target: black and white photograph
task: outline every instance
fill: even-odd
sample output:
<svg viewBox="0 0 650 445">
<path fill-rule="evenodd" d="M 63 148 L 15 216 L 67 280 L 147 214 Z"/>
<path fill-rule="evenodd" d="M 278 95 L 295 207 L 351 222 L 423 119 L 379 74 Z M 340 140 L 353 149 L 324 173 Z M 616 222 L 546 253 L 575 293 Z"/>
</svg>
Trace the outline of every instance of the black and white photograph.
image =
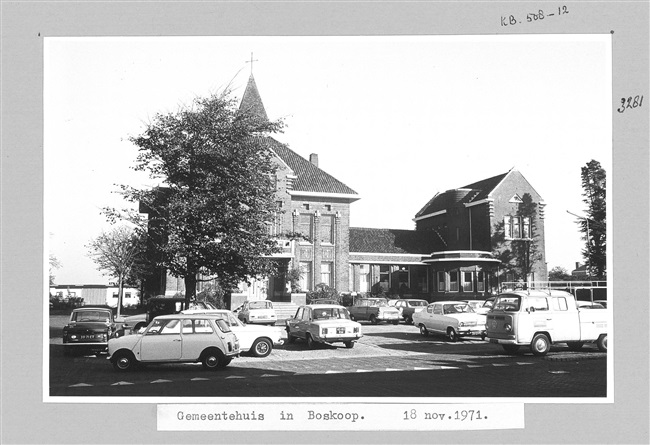
<svg viewBox="0 0 650 445">
<path fill-rule="evenodd" d="M 501 4 L 492 10 L 492 33 L 461 22 L 454 33 L 415 24 L 416 32 L 391 32 L 383 13 L 368 14 L 384 24 L 374 32 L 351 32 L 344 22 L 338 32 L 299 32 L 296 23 L 272 33 L 270 27 L 285 20 L 249 10 L 245 1 L 236 14 L 264 24 L 259 30 L 224 24 L 230 32 L 53 32 L 40 35 L 40 68 L 38 124 L 23 131 L 40 133 L 40 146 L 24 156 L 20 185 L 39 180 L 18 203 L 3 191 L 3 226 L 10 210 L 39 203 L 32 225 L 7 218 L 13 230 L 25 226 L 37 237 L 22 244 L 39 245 L 30 287 L 20 325 L 31 324 L 30 350 L 20 349 L 4 323 L 14 323 L 13 282 L 3 285 L 3 375 L 12 350 L 29 361 L 29 394 L 55 432 L 50 443 L 93 442 L 88 429 L 107 431 L 93 443 L 208 443 L 217 431 L 230 443 L 399 443 L 412 434 L 411 442 L 512 443 L 516 442 L 615 443 L 621 436 L 601 434 L 605 421 L 632 393 L 647 401 L 647 377 L 635 382 L 632 363 L 647 372 L 647 337 L 642 319 L 647 313 L 647 280 L 639 275 L 647 261 L 647 80 L 647 53 L 638 65 L 622 65 L 638 54 L 628 39 L 622 52 L 617 31 L 595 19 L 593 30 L 575 23 L 586 16 L 584 3 Z M 3 277 L 28 262 L 10 260 L 7 248 L 25 235 L 3 229 Z M 581 432 L 579 438 L 548 427 L 555 413 Z M 5 432 L 3 443 L 46 443 L 36 432 L 22 436 Z M 3 415 L 20 403 L 3 376 Z M 3 177 L 12 176 L 13 150 L 3 135 Z M 642 444 L 647 426 L 621 441 Z M 324 6 L 316 4 L 306 16 L 312 21 Z M 293 433 L 301 431 L 322 434 L 311 439 Z"/>
</svg>

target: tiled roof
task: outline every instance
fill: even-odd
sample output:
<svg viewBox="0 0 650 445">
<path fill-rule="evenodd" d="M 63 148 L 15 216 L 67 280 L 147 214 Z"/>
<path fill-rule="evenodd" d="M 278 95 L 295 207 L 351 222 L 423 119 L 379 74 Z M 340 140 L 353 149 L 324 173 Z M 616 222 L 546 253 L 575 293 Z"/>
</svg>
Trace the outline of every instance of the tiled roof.
<svg viewBox="0 0 650 445">
<path fill-rule="evenodd" d="M 287 146 L 269 137 L 264 137 L 263 140 L 266 145 L 277 154 L 279 158 L 289 166 L 297 177 L 293 182 L 293 190 L 307 192 L 347 194 L 358 194 L 352 189 L 333 177 L 293 151 Z"/>
<path fill-rule="evenodd" d="M 476 182 L 459 188 L 446 191 L 436 195 L 416 214 L 416 218 L 420 216 L 426 215 L 447 209 L 455 204 L 464 204 L 479 201 L 488 197 L 489 195 L 505 177 L 509 172 Z"/>
<path fill-rule="evenodd" d="M 239 110 L 249 110 L 252 114 L 257 116 L 264 121 L 268 121 L 268 119 L 263 103 L 252 74 L 251 74 L 246 88 L 240 104 Z"/>
<path fill-rule="evenodd" d="M 437 250 L 442 250 L 442 246 L 440 241 L 432 231 L 423 231 L 392 229 L 358 228 L 351 227 L 349 233 L 350 237 L 349 246 L 350 252 L 379 253 L 410 254 L 415 254 L 428 255 Z"/>
</svg>

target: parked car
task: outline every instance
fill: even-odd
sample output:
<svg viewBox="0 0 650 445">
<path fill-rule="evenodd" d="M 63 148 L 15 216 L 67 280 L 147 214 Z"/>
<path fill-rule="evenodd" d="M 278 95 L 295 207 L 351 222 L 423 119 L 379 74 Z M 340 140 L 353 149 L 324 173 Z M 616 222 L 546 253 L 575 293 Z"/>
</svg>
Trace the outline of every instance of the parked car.
<svg viewBox="0 0 650 445">
<path fill-rule="evenodd" d="M 299 307 L 294 317 L 285 321 L 288 340 L 291 344 L 298 338 L 304 339 L 310 348 L 314 348 L 320 343 L 329 344 L 339 342 L 343 342 L 347 348 L 353 348 L 355 342 L 362 337 L 361 325 L 351 320 L 348 310 L 342 306 L 336 305 L 305 305 Z"/>
<path fill-rule="evenodd" d="M 395 324 L 399 324 L 400 314 L 396 307 L 389 306 L 387 300 L 382 298 L 361 298 L 356 300 L 355 304 L 348 308 L 350 313 L 350 318 L 355 321 L 367 320 L 374 324 L 376 324 L 382 321 L 387 321 Z"/>
<path fill-rule="evenodd" d="M 142 333 L 110 339 L 108 343 L 109 359 L 117 371 L 127 371 L 143 363 L 168 363 L 201 362 L 206 369 L 216 369 L 225 367 L 236 357 L 240 355 L 239 342 L 229 325 L 220 316 L 204 314 L 173 314 L 156 317 Z"/>
<path fill-rule="evenodd" d="M 63 338 L 64 354 L 69 355 L 75 352 L 101 352 L 106 351 L 109 338 L 110 338 L 116 333 L 116 325 L 111 308 L 107 306 L 89 306 L 91 305 L 73 309 L 68 324 L 63 327 Z"/>
<path fill-rule="evenodd" d="M 402 300 L 397 300 L 394 306 L 400 313 L 401 318 L 408 324 L 412 324 L 413 320 L 412 316 L 416 312 L 418 312 L 425 309 L 429 303 L 425 300 L 419 299 L 404 299 Z"/>
<path fill-rule="evenodd" d="M 247 352 L 257 357 L 266 357 L 271 353 L 274 346 L 284 344 L 282 327 L 244 324 L 236 317 L 232 311 L 224 309 L 205 310 L 197 309 L 182 311 L 183 314 L 208 314 L 218 316 L 228 324 L 239 340 L 240 350 L 242 353 Z"/>
<path fill-rule="evenodd" d="M 242 306 L 233 311 L 241 321 L 247 324 L 263 324 L 274 325 L 277 321 L 277 316 L 273 307 L 273 303 L 268 300 L 251 300 L 249 301 L 245 301 Z"/>
<path fill-rule="evenodd" d="M 146 312 L 134 315 L 124 317 L 117 321 L 123 323 L 122 330 L 122 335 L 131 332 L 136 332 L 144 328 L 156 317 L 161 315 L 174 314 L 180 313 L 183 309 L 185 301 L 185 297 L 173 297 L 158 296 L 149 298 L 146 302 Z M 216 309 L 213 305 L 208 302 L 202 301 L 191 301 L 189 309 L 201 309 L 205 310 L 212 309 Z"/>
<path fill-rule="evenodd" d="M 441 301 L 432 303 L 427 306 L 426 310 L 414 313 L 413 318 L 413 324 L 420 328 L 420 333 L 424 336 L 428 336 L 430 332 L 446 335 L 450 341 L 454 342 L 463 336 L 479 336 L 484 339 L 486 335 L 485 316 L 474 312 L 470 305 L 464 302 L 458 301 Z"/>
<path fill-rule="evenodd" d="M 534 355 L 543 356 L 547 354 L 554 343 L 565 343 L 573 350 L 579 350 L 586 342 L 595 342 L 601 352 L 607 352 L 608 314 L 606 309 L 594 310 L 587 308 L 579 308 L 574 295 L 568 292 L 550 289 L 546 290 L 512 291 L 501 294 L 497 297 L 493 308 L 487 316 L 487 334 L 491 343 L 500 344 L 507 353 L 517 353 L 521 346 L 530 348 Z"/>
<path fill-rule="evenodd" d="M 492 305 L 494 300 L 489 301 L 485 300 L 462 300 L 469 304 L 475 312 L 484 315 L 488 313 Z"/>
</svg>

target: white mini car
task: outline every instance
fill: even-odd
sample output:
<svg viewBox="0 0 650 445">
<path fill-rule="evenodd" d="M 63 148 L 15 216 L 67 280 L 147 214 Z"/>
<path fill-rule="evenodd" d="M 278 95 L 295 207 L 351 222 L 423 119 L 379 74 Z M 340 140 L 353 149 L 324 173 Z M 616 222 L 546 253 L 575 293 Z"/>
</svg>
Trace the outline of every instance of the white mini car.
<svg viewBox="0 0 650 445">
<path fill-rule="evenodd" d="M 460 301 L 441 301 L 429 304 L 425 310 L 413 314 L 413 324 L 420 328 L 420 333 L 424 336 L 428 336 L 430 332 L 446 335 L 450 341 L 455 342 L 462 336 L 479 336 L 484 339 L 486 335 L 486 315 L 477 314 L 468 303 Z"/>
<path fill-rule="evenodd" d="M 240 352 L 238 339 L 232 331 L 227 323 L 217 316 L 205 314 L 175 314 L 156 317 L 142 333 L 110 339 L 108 343 L 109 359 L 117 371 L 129 371 L 141 363 L 169 363 L 202 362 L 205 369 L 216 369 L 226 367 L 233 358 L 239 356 Z"/>
<path fill-rule="evenodd" d="M 252 300 L 250 301 L 245 301 L 243 305 L 235 310 L 234 312 L 241 321 L 247 324 L 263 324 L 274 325 L 277 321 L 277 317 L 271 301 L 265 300 Z"/>
<path fill-rule="evenodd" d="M 181 312 L 184 314 L 198 314 L 203 313 L 218 316 L 227 323 L 238 338 L 241 352 L 248 352 L 257 357 L 267 357 L 272 351 L 273 347 L 284 343 L 282 327 L 252 325 L 245 325 L 234 315 L 232 311 L 224 309 L 204 310 L 196 309 L 198 310 L 188 310 Z"/>
</svg>

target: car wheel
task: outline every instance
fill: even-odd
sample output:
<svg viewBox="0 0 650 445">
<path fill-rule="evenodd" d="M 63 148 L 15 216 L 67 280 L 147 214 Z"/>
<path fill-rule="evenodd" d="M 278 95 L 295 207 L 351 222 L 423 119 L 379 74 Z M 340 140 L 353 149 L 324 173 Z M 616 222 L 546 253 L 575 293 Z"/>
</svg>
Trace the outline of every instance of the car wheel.
<svg viewBox="0 0 650 445">
<path fill-rule="evenodd" d="M 307 344 L 310 349 L 315 349 L 317 346 L 317 342 L 313 340 L 312 336 L 309 334 L 307 334 L 306 338 Z"/>
<path fill-rule="evenodd" d="M 481 338 L 484 342 L 487 336 L 485 332 L 481 333 Z"/>
<path fill-rule="evenodd" d="M 410 316 L 406 316 L 404 320 L 406 324 L 412 324 L 413 322 L 412 318 Z"/>
<path fill-rule="evenodd" d="M 369 320 L 372 324 L 378 324 L 379 322 L 375 314 L 371 314 Z"/>
<path fill-rule="evenodd" d="M 550 351 L 551 343 L 549 337 L 545 334 L 536 334 L 533 338 L 531 345 L 531 349 L 534 355 L 539 356 L 544 356 Z"/>
<path fill-rule="evenodd" d="M 570 350 L 574 351 L 578 351 L 582 349 L 584 343 L 582 342 L 568 342 L 567 345 Z"/>
<path fill-rule="evenodd" d="M 519 345 L 505 344 L 501 346 L 503 347 L 504 351 L 510 354 L 515 354 L 519 351 L 520 347 Z"/>
<path fill-rule="evenodd" d="M 225 358 L 219 350 L 215 349 L 211 349 L 204 352 L 202 356 L 202 364 L 205 369 L 213 370 L 226 366 L 221 362 L 225 362 Z"/>
<path fill-rule="evenodd" d="M 354 347 L 354 342 L 350 341 L 345 341 L 347 342 L 344 342 L 346 348 L 350 349 Z"/>
<path fill-rule="evenodd" d="M 125 372 L 134 369 L 136 364 L 135 359 L 133 355 L 130 351 L 119 351 L 114 354 L 112 358 L 112 362 L 114 369 L 121 372 Z"/>
<path fill-rule="evenodd" d="M 600 352 L 607 352 L 607 334 L 603 334 L 598 338 L 597 342 L 597 346 Z"/>
<path fill-rule="evenodd" d="M 268 339 L 264 338 L 258 338 L 253 344 L 251 348 L 254 356 L 259 357 L 267 357 L 271 353 L 272 349 L 272 344 Z"/>
<path fill-rule="evenodd" d="M 422 324 L 419 327 L 421 335 L 427 337 L 429 334 L 429 332 L 426 327 Z"/>
<path fill-rule="evenodd" d="M 217 366 L 220 368 L 224 368 L 228 366 L 231 363 L 232 359 L 231 357 L 227 357 L 227 358 L 222 359 L 221 363 Z"/>
<path fill-rule="evenodd" d="M 393 325 L 397 325 L 399 324 L 399 320 L 394 320 L 392 323 Z"/>
<path fill-rule="evenodd" d="M 447 336 L 449 341 L 451 342 L 455 342 L 458 341 L 458 335 L 455 330 L 454 328 L 449 328 L 447 332 Z"/>
</svg>

